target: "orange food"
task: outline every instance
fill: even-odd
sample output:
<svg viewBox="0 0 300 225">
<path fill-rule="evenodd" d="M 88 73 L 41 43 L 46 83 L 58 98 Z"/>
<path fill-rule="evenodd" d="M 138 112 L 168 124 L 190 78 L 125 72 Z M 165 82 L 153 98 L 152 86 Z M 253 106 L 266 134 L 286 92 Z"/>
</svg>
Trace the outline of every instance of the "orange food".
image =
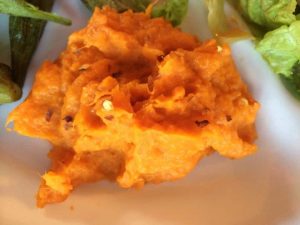
<svg viewBox="0 0 300 225">
<path fill-rule="evenodd" d="M 63 201 L 75 187 L 83 183 L 99 181 L 104 178 L 116 181 L 122 188 L 140 187 L 149 182 L 156 183 L 178 179 L 190 172 L 201 158 L 215 151 L 224 156 L 235 159 L 254 153 L 257 147 L 252 143 L 256 137 L 254 123 L 259 104 L 253 99 L 239 76 L 231 57 L 230 50 L 227 46 L 219 47 L 213 40 L 202 44 L 193 36 L 182 32 L 162 19 L 150 19 L 146 14 L 129 12 L 119 14 L 108 8 L 102 10 L 96 9 L 87 27 L 71 35 L 67 48 L 55 62 L 45 62 L 37 74 L 32 90 L 27 100 L 18 107 L 10 114 L 8 121 L 14 121 L 14 129 L 21 134 L 48 140 L 55 146 L 49 155 L 52 161 L 51 170 L 42 176 L 42 181 L 37 196 L 37 204 L 40 208 L 49 203 Z"/>
</svg>

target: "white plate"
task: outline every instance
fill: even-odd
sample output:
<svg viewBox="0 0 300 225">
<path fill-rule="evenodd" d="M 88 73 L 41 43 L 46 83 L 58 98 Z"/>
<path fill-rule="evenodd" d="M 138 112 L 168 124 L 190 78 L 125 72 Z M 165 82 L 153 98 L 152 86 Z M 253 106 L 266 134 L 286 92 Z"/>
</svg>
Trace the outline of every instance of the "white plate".
<svg viewBox="0 0 300 225">
<path fill-rule="evenodd" d="M 7 114 L 20 102 L 0 107 L 0 225 L 31 225 L 35 224 L 50 225 L 70 224 L 75 225 L 94 225 L 98 224 L 113 225 L 160 225 L 164 224 L 173 225 L 300 225 L 300 104 L 290 96 L 276 77 L 269 69 L 267 65 L 255 51 L 253 45 L 246 41 L 237 43 L 232 46 L 234 58 L 242 77 L 249 86 L 256 99 L 260 102 L 262 106 L 257 119 L 257 128 L 259 136 L 257 143 L 259 147 L 258 153 L 245 159 L 235 161 L 220 157 L 216 154 L 203 160 L 196 169 L 185 178 L 179 181 L 157 185 L 149 185 L 139 191 L 122 189 L 113 184 L 106 182 L 81 186 L 63 203 L 48 206 L 43 209 L 36 209 L 35 204 L 35 194 L 40 181 L 40 176 L 47 168 L 49 164 L 46 155 L 50 147 L 47 142 L 20 136 L 15 133 L 9 133 L 3 128 Z M 47 27 L 30 67 L 24 90 L 24 98 L 28 93 L 35 73 L 41 62 L 47 59 L 55 59 L 64 48 L 69 34 L 85 25 L 89 15 L 88 11 L 78 1 L 57 1 L 54 11 L 72 19 L 74 24 L 70 27 L 48 23 Z M 209 38 L 209 33 L 207 29 L 206 11 L 202 1 L 196 0 L 190 0 L 189 14 L 183 24 L 184 30 L 200 35 L 202 39 Z M 0 16 L 0 41 L 7 43 L 6 16 Z M 0 61 L 6 61 L 9 54 L 0 47 Z"/>
</svg>

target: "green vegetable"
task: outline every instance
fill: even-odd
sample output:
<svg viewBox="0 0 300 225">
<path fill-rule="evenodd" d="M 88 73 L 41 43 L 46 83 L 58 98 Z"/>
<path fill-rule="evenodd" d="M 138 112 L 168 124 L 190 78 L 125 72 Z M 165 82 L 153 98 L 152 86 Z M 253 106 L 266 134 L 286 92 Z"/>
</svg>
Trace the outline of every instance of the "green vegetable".
<svg viewBox="0 0 300 225">
<path fill-rule="evenodd" d="M 267 33 L 264 37 L 258 44 L 257 49 L 268 62 L 274 71 L 275 73 L 285 75 L 283 76 L 290 77 L 292 74 L 292 69 L 295 64 L 300 60 L 300 21 L 295 21 L 289 26 L 284 25 L 279 28 L 274 30 Z"/>
<path fill-rule="evenodd" d="M 293 14 L 295 10 L 297 4 L 297 0 L 239 0 L 239 7 L 241 11 L 245 18 L 254 23 L 262 27 L 262 29 L 271 30 L 279 27 L 282 25 L 288 25 L 296 20 L 296 16 Z"/>
<path fill-rule="evenodd" d="M 287 77 L 282 75 L 280 76 L 282 81 L 285 86 L 290 92 L 293 96 L 299 100 L 300 100 L 300 61 L 298 61 L 294 66 L 292 70 L 292 73 L 290 77 Z"/>
<path fill-rule="evenodd" d="M 269 64 L 275 73 L 279 75 L 284 85 L 294 96 L 300 100 L 300 20 L 300 14 L 299 0 L 240 0 L 236 1 L 232 0 L 227 0 L 245 17 L 252 32 L 258 38 L 256 43 L 257 45 L 257 49 Z"/>
<path fill-rule="evenodd" d="M 0 13 L 6 14 L 14 16 L 27 17 L 36 19 L 47 20 L 66 25 L 71 25 L 71 20 L 58 16 L 58 15 L 43 11 L 40 10 L 35 6 L 29 3 L 28 3 L 24 0 L 0 0 Z M 41 4 L 47 4 L 47 0 L 41 0 L 39 1 L 35 1 Z"/>
<path fill-rule="evenodd" d="M 227 20 L 224 9 L 224 0 L 207 0 L 206 3 L 207 3 L 208 11 L 208 25 L 210 29 L 211 32 L 216 36 L 217 36 L 228 31 L 229 30 L 229 26 L 227 22 Z"/>
<path fill-rule="evenodd" d="M 272 31 L 268 32 L 262 40 L 257 44 L 257 49 L 263 56 L 268 62 L 274 71 L 276 73 L 280 75 L 281 80 L 285 86 L 290 92 L 295 97 L 300 100 L 300 21 L 295 21 L 289 26 L 284 25 Z"/>
<path fill-rule="evenodd" d="M 12 82 L 11 77 L 11 71 L 9 67 L 7 65 L 0 63 L 0 104 L 12 102 L 18 100 L 21 96 L 21 90 L 16 84 Z"/>
<path fill-rule="evenodd" d="M 150 4 L 151 0 L 82 0 L 82 1 L 87 7 L 89 9 L 93 11 L 96 6 L 100 8 L 101 8 L 106 5 L 110 6 L 110 7 L 115 9 L 119 12 L 122 12 L 127 10 L 130 9 L 137 12 L 141 11 L 145 11 L 148 5 Z"/>
<path fill-rule="evenodd" d="M 205 0 L 208 8 L 208 25 L 211 32 L 220 44 L 224 42 L 229 43 L 237 40 L 253 38 L 251 33 L 246 25 L 241 18 L 235 11 L 231 9 L 230 13 L 230 17 L 226 15 L 225 10 L 225 0 Z M 236 2 L 229 2 L 234 6 Z"/>
<path fill-rule="evenodd" d="M 167 20 L 171 22 L 174 26 L 178 26 L 181 23 L 187 12 L 188 6 L 188 0 L 161 0 L 156 3 L 153 8 L 152 15 L 154 17 L 163 17 Z"/>
<path fill-rule="evenodd" d="M 188 0 L 157 0 L 159 1 L 154 1 L 152 11 L 152 17 L 162 17 L 171 22 L 175 26 L 179 25 L 182 21 L 187 12 L 188 4 Z M 123 12 L 124 11 L 130 9 L 136 12 L 145 11 L 151 2 L 151 0 L 81 0 L 86 5 L 88 9 L 93 10 L 96 6 L 101 8 L 107 5 L 115 9 L 119 12 Z"/>
<path fill-rule="evenodd" d="M 11 52 L 11 64 L 13 72 L 13 80 L 22 88 L 26 75 L 27 69 L 30 63 L 32 57 L 36 49 L 43 32 L 46 24 L 46 20 L 40 20 L 28 18 L 20 17 L 10 16 L 9 21 L 9 29 Z M 41 1 L 39 0 L 30 0 L 29 2 L 37 6 L 43 10 L 47 11 L 51 11 L 52 7 L 54 3 L 54 0 Z"/>
</svg>

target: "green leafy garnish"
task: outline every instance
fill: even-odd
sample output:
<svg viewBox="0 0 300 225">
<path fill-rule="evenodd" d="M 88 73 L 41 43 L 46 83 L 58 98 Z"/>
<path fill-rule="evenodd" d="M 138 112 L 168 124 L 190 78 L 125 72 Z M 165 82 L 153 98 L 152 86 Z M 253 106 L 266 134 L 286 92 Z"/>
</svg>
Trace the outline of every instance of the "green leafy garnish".
<svg viewBox="0 0 300 225">
<path fill-rule="evenodd" d="M 279 75 L 284 85 L 294 96 L 300 100 L 300 21 L 300 0 L 226 0 L 238 11 L 244 16 L 253 34 L 256 38 L 257 49 L 269 64 L 274 72 Z"/>
<path fill-rule="evenodd" d="M 18 100 L 21 96 L 22 93 L 20 88 L 11 80 L 11 71 L 9 67 L 7 65 L 0 63 L 0 104 L 13 102 L 14 101 Z"/>
<path fill-rule="evenodd" d="M 300 21 L 294 21 L 290 26 L 284 25 L 279 28 L 274 30 L 267 33 L 264 37 L 258 44 L 257 49 L 268 62 L 272 68 L 275 73 L 285 75 L 283 76 L 289 77 L 291 76 L 293 67 L 300 59 Z"/>
<path fill-rule="evenodd" d="M 295 21 L 289 26 L 284 25 L 274 30 L 267 33 L 261 41 L 257 44 L 257 49 L 269 63 L 275 73 L 279 74 L 280 78 L 284 85 L 290 92 L 293 96 L 300 100 L 300 21 Z"/>
<path fill-rule="evenodd" d="M 157 2 L 153 7 L 152 16 L 155 17 L 163 17 L 167 20 L 171 22 L 174 26 L 178 26 L 181 23 L 187 12 L 188 6 L 188 0 L 160 0 L 162 1 L 157 1 Z"/>
<path fill-rule="evenodd" d="M 158 0 L 154 2 L 153 0 L 152 17 L 162 17 L 171 22 L 175 26 L 179 25 L 182 21 L 187 12 L 188 4 L 188 0 Z M 145 11 L 152 1 L 150 0 L 82 0 L 89 10 L 93 11 L 95 7 L 101 8 L 105 6 L 109 6 L 115 9 L 119 12 L 122 12 L 130 9 L 136 12 L 140 12 Z"/>
<path fill-rule="evenodd" d="M 297 4 L 297 0 L 239 0 L 239 6 L 238 6 L 245 18 L 254 23 L 260 26 L 264 29 L 271 30 L 279 27 L 283 25 L 288 25 L 295 21 L 297 16 L 293 15 Z"/>
<path fill-rule="evenodd" d="M 0 0 L 0 13 L 15 16 L 32 18 L 35 19 L 46 20 L 58 23 L 65 25 L 71 25 L 72 21 L 68 19 L 57 15 L 55 14 L 39 10 L 38 8 L 33 5 L 28 3 L 24 0 Z"/>
</svg>

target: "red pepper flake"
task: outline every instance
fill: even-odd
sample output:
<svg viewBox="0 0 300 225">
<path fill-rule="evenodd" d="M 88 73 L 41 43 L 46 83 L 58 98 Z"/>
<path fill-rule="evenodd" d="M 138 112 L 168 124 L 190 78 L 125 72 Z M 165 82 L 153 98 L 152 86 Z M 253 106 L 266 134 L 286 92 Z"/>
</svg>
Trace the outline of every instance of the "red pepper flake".
<svg viewBox="0 0 300 225">
<path fill-rule="evenodd" d="M 226 115 L 226 119 L 229 123 L 232 119 L 233 118 L 229 115 Z"/>
<path fill-rule="evenodd" d="M 161 62 L 164 60 L 165 56 L 166 55 L 159 55 L 157 58 L 158 61 Z"/>
<path fill-rule="evenodd" d="M 67 123 L 72 122 L 73 122 L 73 117 L 68 115 L 66 116 L 65 116 L 63 120 L 65 120 Z"/>
<path fill-rule="evenodd" d="M 201 128 L 206 126 L 210 123 L 209 122 L 208 120 L 201 120 L 203 121 L 196 120 L 195 123 L 197 126 Z"/>
<path fill-rule="evenodd" d="M 112 115 L 108 115 L 104 117 L 106 120 L 110 120 L 110 121 L 114 119 L 114 116 Z"/>
<path fill-rule="evenodd" d="M 112 73 L 112 77 L 117 78 L 122 74 L 120 71 L 117 71 Z"/>
<path fill-rule="evenodd" d="M 45 116 L 45 120 L 48 122 L 50 122 L 51 118 L 52 118 L 53 112 L 50 108 L 46 113 Z"/>
</svg>

